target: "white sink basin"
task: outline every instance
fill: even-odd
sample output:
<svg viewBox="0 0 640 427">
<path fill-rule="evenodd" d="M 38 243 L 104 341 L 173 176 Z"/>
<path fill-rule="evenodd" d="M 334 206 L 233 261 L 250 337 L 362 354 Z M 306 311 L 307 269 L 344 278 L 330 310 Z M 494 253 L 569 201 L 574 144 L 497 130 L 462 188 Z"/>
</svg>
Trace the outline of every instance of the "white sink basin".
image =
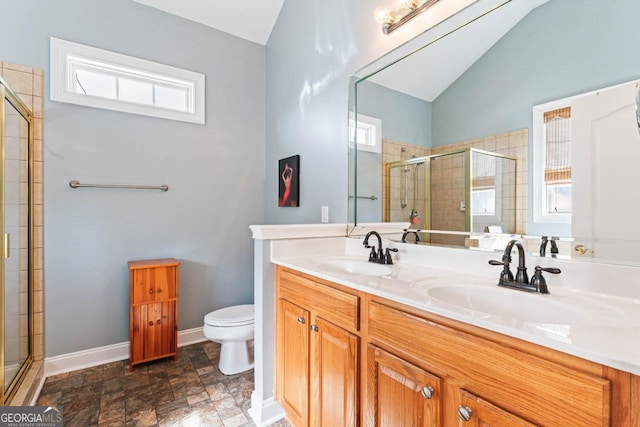
<svg viewBox="0 0 640 427">
<path fill-rule="evenodd" d="M 338 273 L 348 273 L 356 275 L 369 276 L 383 276 L 391 274 L 393 270 L 390 266 L 386 265 L 369 262 L 365 260 L 353 260 L 337 259 L 335 260 L 330 260 L 320 263 L 319 266 L 326 271 Z"/>
<path fill-rule="evenodd" d="M 427 291 L 428 296 L 439 301 L 470 311 L 474 316 L 483 317 L 499 317 L 516 319 L 528 322 L 555 324 L 573 324 L 583 319 L 583 315 L 571 306 L 559 301 L 554 301 L 552 296 L 548 295 L 535 294 L 496 287 L 465 285 L 448 285 L 431 287 Z"/>
</svg>

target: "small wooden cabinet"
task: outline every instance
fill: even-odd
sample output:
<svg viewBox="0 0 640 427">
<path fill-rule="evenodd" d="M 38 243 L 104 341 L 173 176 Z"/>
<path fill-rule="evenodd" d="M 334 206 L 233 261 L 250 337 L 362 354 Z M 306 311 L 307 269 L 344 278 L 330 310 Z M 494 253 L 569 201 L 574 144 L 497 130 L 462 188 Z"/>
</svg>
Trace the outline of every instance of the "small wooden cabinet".
<svg viewBox="0 0 640 427">
<path fill-rule="evenodd" d="M 311 279 L 306 275 L 294 273 L 285 269 L 278 269 L 276 332 L 276 352 L 277 376 L 276 397 L 286 411 L 291 422 L 298 427 L 311 426 L 358 426 L 359 354 L 359 296 Z"/>
<path fill-rule="evenodd" d="M 180 264 L 175 258 L 134 261 L 128 263 L 130 274 L 130 370 L 133 371 L 134 365 L 145 362 L 169 356 L 177 357 L 178 281 L 178 268 Z"/>
</svg>

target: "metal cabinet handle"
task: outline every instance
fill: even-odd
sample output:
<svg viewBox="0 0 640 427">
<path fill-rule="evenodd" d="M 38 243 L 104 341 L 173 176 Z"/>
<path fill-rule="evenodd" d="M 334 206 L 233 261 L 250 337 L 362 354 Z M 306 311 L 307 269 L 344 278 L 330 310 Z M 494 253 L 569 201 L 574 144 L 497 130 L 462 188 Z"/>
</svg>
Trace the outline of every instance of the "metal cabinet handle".
<svg viewBox="0 0 640 427">
<path fill-rule="evenodd" d="M 429 399 L 431 399 L 432 398 L 434 393 L 434 389 L 430 386 L 424 386 L 421 392 L 424 398 Z"/>
<path fill-rule="evenodd" d="M 310 331 L 317 332 L 319 331 L 319 327 L 316 325 L 311 325 L 310 329 L 312 330 Z"/>
<path fill-rule="evenodd" d="M 467 407 L 460 406 L 458 409 L 458 415 L 461 420 L 467 422 L 471 419 L 472 414 L 472 410 L 471 408 L 467 406 Z"/>
<path fill-rule="evenodd" d="M 304 324 L 305 322 L 305 321 L 304 317 L 299 317 L 298 316 L 297 321 L 300 324 Z"/>
<path fill-rule="evenodd" d="M 154 290 L 153 289 L 149 289 L 149 294 L 153 294 L 154 292 Z"/>
</svg>

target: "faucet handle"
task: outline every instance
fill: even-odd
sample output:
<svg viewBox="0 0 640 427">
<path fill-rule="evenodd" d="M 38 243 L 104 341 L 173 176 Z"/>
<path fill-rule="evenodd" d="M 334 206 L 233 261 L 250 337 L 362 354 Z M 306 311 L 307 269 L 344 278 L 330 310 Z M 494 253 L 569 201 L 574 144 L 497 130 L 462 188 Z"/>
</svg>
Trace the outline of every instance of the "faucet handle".
<svg viewBox="0 0 640 427">
<path fill-rule="evenodd" d="M 560 274 L 561 270 L 557 268 L 543 268 L 539 266 L 535 266 L 535 275 L 531 278 L 531 285 L 535 287 L 539 293 L 548 294 L 550 293 L 547 286 L 545 278 L 542 275 L 542 271 L 547 272 L 553 274 Z"/>
<path fill-rule="evenodd" d="M 393 264 L 393 260 L 391 255 L 390 252 L 398 252 L 398 249 L 396 248 L 386 248 L 384 259 L 383 263 L 385 264 L 389 264 L 389 265 Z"/>
<path fill-rule="evenodd" d="M 499 266 L 504 266 L 503 270 L 500 275 L 500 280 L 499 284 L 503 282 L 513 282 L 514 279 L 512 274 L 509 268 L 510 263 L 508 261 L 504 261 L 490 260 L 489 263 L 490 265 Z"/>
<path fill-rule="evenodd" d="M 375 245 L 365 245 L 365 248 L 367 248 L 371 249 L 369 256 L 369 262 L 378 262 L 378 254 L 377 254 Z"/>
</svg>

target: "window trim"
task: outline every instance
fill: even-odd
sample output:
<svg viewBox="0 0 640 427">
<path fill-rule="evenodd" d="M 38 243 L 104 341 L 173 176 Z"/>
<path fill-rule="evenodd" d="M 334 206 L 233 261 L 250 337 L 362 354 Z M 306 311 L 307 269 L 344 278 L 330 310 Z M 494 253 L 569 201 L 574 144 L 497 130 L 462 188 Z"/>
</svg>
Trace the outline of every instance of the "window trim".
<svg viewBox="0 0 640 427">
<path fill-rule="evenodd" d="M 91 107 L 200 124 L 205 124 L 205 76 L 204 74 L 117 53 L 52 37 L 50 39 L 51 59 L 50 100 Z M 156 81 L 165 84 L 169 82 L 180 82 L 181 86 L 188 88 L 187 96 L 189 105 L 186 112 L 150 105 L 146 105 L 76 93 L 73 89 L 73 78 L 74 60 L 78 62 L 94 62 L 104 63 L 109 67 L 119 67 L 132 70 L 138 75 L 143 75 L 151 81 Z"/>
<path fill-rule="evenodd" d="M 543 104 L 533 106 L 533 133 L 532 137 L 533 147 L 532 153 L 533 157 L 532 165 L 533 171 L 533 184 L 532 188 L 533 192 L 533 223 L 546 223 L 571 224 L 572 213 L 546 213 L 546 186 L 544 178 L 545 161 L 544 112 L 570 106 L 574 97 L 568 97 Z"/>
<path fill-rule="evenodd" d="M 375 134 L 372 139 L 373 139 L 374 145 L 360 144 L 361 143 L 356 144 L 357 150 L 375 153 L 382 153 L 382 136 L 381 134 L 382 120 L 377 118 L 358 113 L 357 114 L 357 121 L 353 113 L 349 113 L 349 143 L 352 148 L 357 134 L 355 126 L 359 123 L 367 125 L 374 130 Z M 351 129 L 353 125 L 354 135 L 351 135 Z"/>
</svg>

